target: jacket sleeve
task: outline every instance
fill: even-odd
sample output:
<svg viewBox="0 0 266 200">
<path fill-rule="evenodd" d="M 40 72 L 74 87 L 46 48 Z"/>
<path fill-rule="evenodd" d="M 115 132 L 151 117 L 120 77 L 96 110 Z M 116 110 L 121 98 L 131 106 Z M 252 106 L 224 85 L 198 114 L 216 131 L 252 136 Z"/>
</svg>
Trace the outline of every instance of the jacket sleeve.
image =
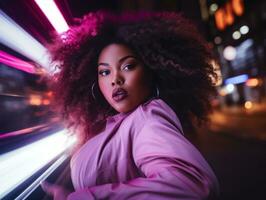
<svg viewBox="0 0 266 200">
<path fill-rule="evenodd" d="M 133 142 L 133 155 L 136 165 L 144 176 L 124 182 L 105 184 L 92 187 L 72 193 L 68 196 L 68 200 L 99 199 L 127 199 L 134 200 L 151 199 L 155 200 L 158 199 L 162 200 L 166 199 L 189 200 L 214 199 L 218 192 L 218 184 L 215 176 L 211 169 L 199 152 L 192 144 L 185 139 L 177 125 L 160 114 L 159 118 L 152 118 L 147 120 L 141 131 L 134 135 Z"/>
</svg>

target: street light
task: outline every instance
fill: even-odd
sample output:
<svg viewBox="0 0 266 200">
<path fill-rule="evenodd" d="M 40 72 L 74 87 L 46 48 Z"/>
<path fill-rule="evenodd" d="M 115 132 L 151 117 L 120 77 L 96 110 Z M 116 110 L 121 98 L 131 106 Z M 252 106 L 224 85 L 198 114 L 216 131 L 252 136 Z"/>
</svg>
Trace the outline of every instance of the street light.
<svg viewBox="0 0 266 200">
<path fill-rule="evenodd" d="M 249 31 L 249 27 L 245 25 L 243 25 L 240 29 L 240 33 L 243 34 L 243 35 L 248 33 Z"/>
<path fill-rule="evenodd" d="M 235 59 L 236 55 L 236 49 L 232 46 L 228 46 L 224 49 L 223 54 L 223 55 L 225 59 L 230 61 Z"/>
<path fill-rule="evenodd" d="M 233 39 L 237 40 L 241 37 L 241 33 L 239 31 L 235 31 L 232 35 Z"/>
</svg>

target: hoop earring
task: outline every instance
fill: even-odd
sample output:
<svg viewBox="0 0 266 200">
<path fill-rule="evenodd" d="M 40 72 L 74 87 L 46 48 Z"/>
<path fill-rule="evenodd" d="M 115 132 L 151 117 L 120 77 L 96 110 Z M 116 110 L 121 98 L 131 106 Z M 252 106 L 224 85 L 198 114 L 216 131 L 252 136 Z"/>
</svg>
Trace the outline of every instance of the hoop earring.
<svg viewBox="0 0 266 200">
<path fill-rule="evenodd" d="M 95 82 L 94 82 L 91 87 L 91 93 L 94 100 L 96 100 L 96 97 L 94 93 Z"/>
<path fill-rule="evenodd" d="M 156 98 L 159 98 L 160 96 L 160 92 L 158 86 L 156 84 Z"/>
</svg>

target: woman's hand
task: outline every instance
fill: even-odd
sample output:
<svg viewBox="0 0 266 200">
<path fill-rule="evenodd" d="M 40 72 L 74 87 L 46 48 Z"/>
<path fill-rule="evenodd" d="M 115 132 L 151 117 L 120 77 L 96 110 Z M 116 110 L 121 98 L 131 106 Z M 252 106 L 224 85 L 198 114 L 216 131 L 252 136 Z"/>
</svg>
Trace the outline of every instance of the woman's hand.
<svg viewBox="0 0 266 200">
<path fill-rule="evenodd" d="M 69 193 L 70 195 L 70 191 L 66 190 L 64 187 L 54 184 L 47 183 L 46 181 L 43 181 L 41 184 L 42 189 L 49 195 L 53 196 L 53 199 L 56 200 L 66 200 L 68 195 Z"/>
</svg>

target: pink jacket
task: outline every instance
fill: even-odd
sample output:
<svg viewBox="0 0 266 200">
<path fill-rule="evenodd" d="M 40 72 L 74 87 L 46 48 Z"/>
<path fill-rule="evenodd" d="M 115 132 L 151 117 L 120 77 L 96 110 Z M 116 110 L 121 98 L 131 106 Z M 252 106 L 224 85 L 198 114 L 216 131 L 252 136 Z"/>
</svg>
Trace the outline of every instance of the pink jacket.
<svg viewBox="0 0 266 200">
<path fill-rule="evenodd" d="M 122 199 L 139 200 L 147 199 L 152 200 L 176 199 L 188 200 L 205 199 L 218 196 L 218 182 L 212 170 L 200 153 L 183 135 L 183 131 L 179 120 L 173 110 L 161 99 L 153 99 L 141 105 L 133 111 L 125 114 L 121 113 L 107 119 L 106 129 L 102 132 L 85 143 L 73 156 L 71 160 L 71 175 L 75 191 L 68 196 L 68 200 L 113 199 L 118 200 Z"/>
</svg>

